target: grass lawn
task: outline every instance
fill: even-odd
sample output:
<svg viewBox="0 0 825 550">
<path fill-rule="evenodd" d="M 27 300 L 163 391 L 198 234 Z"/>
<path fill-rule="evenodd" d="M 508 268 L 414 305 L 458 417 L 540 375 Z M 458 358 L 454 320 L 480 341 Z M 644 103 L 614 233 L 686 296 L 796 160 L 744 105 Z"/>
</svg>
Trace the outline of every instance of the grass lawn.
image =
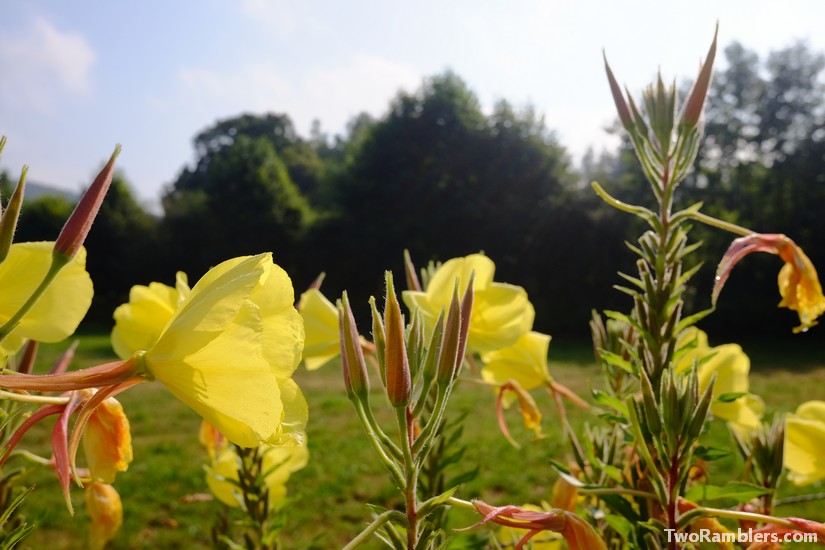
<svg viewBox="0 0 825 550">
<path fill-rule="evenodd" d="M 122 496 L 125 514 L 124 526 L 109 548 L 211 548 L 210 529 L 222 506 L 207 499 L 203 468 L 205 453 L 196 441 L 200 419 L 155 382 L 136 386 L 120 396 L 131 422 L 135 459 L 128 471 L 118 476 L 116 487 Z M 295 377 L 310 403 L 309 441 L 311 457 L 307 467 L 291 477 L 288 527 L 283 536 L 284 548 L 341 548 L 370 520 L 365 501 L 388 507 L 401 505 L 396 492 L 377 463 L 344 392 L 338 364 L 330 364 L 311 374 L 301 367 Z M 566 460 L 569 451 L 561 440 L 555 412 L 547 395 L 535 394 L 544 415 L 543 425 L 546 437 L 534 442 L 519 424 L 518 413 L 512 410 L 508 417 L 514 438 L 525 443 L 519 450 L 510 446 L 500 434 L 495 421 L 493 395 L 489 389 L 470 383 L 462 383 L 451 402 L 451 411 L 468 413 L 464 439 L 468 446 L 464 462 L 469 467 L 480 465 L 479 476 L 458 491 L 462 498 L 478 497 L 495 504 L 537 502 L 548 498 L 555 477 L 547 464 L 551 458 Z M 786 353 L 764 345 L 746 348 L 752 359 L 751 390 L 763 397 L 770 410 L 791 411 L 804 400 L 825 399 L 825 358 L 811 349 Z M 39 527 L 21 547 L 35 549 L 84 548 L 88 519 L 81 490 L 73 487 L 74 519 L 67 512 L 53 472 L 35 466 L 25 479 L 38 487 L 25 504 L 24 515 Z M 551 373 L 558 380 L 585 397 L 601 381 L 587 345 L 555 343 L 551 345 Z M 112 360 L 106 336 L 84 336 L 74 366 L 81 367 Z M 21 446 L 48 456 L 51 424 L 34 428 L 25 438 Z M 724 484 L 740 469 L 741 459 L 735 457 L 712 464 L 711 483 Z M 825 520 L 821 506 L 817 502 L 783 507 L 777 513 Z M 707 435 L 707 445 L 734 448 L 725 426 L 716 421 Z M 46 346 L 41 355 L 43 371 L 58 352 Z M 570 407 L 571 418 L 578 425 L 594 418 Z M 452 522 L 457 526 L 471 525 L 478 518 L 456 514 Z M 805 492 L 822 492 L 825 487 L 820 483 Z M 786 484 L 780 497 L 794 493 Z M 376 391 L 373 402 L 384 403 Z"/>
</svg>

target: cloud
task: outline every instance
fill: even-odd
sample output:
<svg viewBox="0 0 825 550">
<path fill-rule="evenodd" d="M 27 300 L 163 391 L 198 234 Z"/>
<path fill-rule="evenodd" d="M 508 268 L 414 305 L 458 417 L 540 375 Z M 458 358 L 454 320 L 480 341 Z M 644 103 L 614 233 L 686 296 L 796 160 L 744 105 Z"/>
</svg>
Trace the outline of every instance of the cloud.
<svg viewBox="0 0 825 550">
<path fill-rule="evenodd" d="M 311 67 L 304 69 L 297 75 L 287 75 L 272 65 L 264 63 L 249 64 L 222 71 L 203 68 L 184 68 L 179 71 L 180 94 L 177 109 L 193 109 L 209 117 L 233 116 L 242 112 L 282 112 L 288 114 L 300 132 L 307 133 L 313 120 L 320 120 L 326 132 L 341 133 L 350 119 L 363 111 L 378 116 L 387 109 L 389 102 L 400 89 L 415 89 L 420 83 L 422 78 L 419 72 L 408 66 L 370 55 L 357 55 L 342 65 L 333 67 Z"/>
<path fill-rule="evenodd" d="M 253 21 L 264 26 L 273 31 L 281 38 L 287 38 L 293 35 L 297 27 L 297 18 L 292 8 L 287 0 L 243 0 L 241 3 L 241 10 L 244 15 Z"/>
<path fill-rule="evenodd" d="M 78 96 L 87 96 L 93 91 L 92 70 L 97 56 L 83 35 L 73 31 L 62 31 L 43 18 L 37 18 L 27 27 L 16 33 L 7 30 L 0 30 L 0 72 L 3 82 L 0 92 L 0 98 L 11 105 L 32 107 L 42 111 L 49 111 L 62 93 Z"/>
</svg>

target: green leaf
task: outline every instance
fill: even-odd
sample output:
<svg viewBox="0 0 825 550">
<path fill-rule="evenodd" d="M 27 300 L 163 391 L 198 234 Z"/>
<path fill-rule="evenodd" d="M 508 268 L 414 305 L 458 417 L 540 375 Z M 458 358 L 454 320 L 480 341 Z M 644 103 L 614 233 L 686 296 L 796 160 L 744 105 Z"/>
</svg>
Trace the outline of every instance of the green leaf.
<svg viewBox="0 0 825 550">
<path fill-rule="evenodd" d="M 610 407 L 621 413 L 625 418 L 628 414 L 627 406 L 622 400 L 603 391 L 599 390 L 593 390 L 592 394 L 596 403 L 604 407 Z"/>
<path fill-rule="evenodd" d="M 619 355 L 615 353 L 603 349 L 599 351 L 601 359 L 606 363 L 610 365 L 621 369 L 630 374 L 635 374 L 636 370 L 633 365 L 633 364 L 623 358 Z"/>
<path fill-rule="evenodd" d="M 609 514 L 604 517 L 604 521 L 627 542 L 629 542 L 632 536 L 634 529 L 633 524 L 628 518 L 614 514 Z"/>
<path fill-rule="evenodd" d="M 726 499 L 731 499 L 740 504 L 745 503 L 754 498 L 770 493 L 772 490 L 752 484 L 741 482 L 730 482 L 724 486 L 704 485 L 695 485 L 686 492 L 685 498 L 694 502 L 699 502 L 712 501 Z"/>
<path fill-rule="evenodd" d="M 458 487 L 454 487 L 442 493 L 425 501 L 421 504 L 416 512 L 420 518 L 424 518 L 448 501 L 456 491 Z"/>
</svg>

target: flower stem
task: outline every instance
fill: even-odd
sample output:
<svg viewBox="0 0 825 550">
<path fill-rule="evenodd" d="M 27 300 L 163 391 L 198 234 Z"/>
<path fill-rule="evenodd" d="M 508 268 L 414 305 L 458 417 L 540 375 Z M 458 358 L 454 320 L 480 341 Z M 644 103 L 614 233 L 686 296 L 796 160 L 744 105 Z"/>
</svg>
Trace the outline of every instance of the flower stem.
<svg viewBox="0 0 825 550">
<path fill-rule="evenodd" d="M 30 374 L 11 374 L 0 376 L 0 388 L 15 390 L 42 391 L 68 391 L 96 387 L 110 386 L 126 382 L 142 375 L 137 368 L 137 361 L 134 357 L 128 360 L 113 362 L 75 371 L 53 374 L 36 375 Z"/>
</svg>

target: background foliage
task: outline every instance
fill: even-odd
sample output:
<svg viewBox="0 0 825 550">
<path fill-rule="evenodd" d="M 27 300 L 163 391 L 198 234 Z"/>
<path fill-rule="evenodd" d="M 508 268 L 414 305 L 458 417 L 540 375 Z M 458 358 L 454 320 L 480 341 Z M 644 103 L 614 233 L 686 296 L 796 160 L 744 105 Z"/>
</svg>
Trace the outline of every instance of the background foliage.
<svg viewBox="0 0 825 550">
<path fill-rule="evenodd" d="M 501 100 L 488 115 L 458 75 L 449 72 L 427 79 L 416 92 L 400 92 L 379 120 L 363 114 L 353 118 L 344 136 L 327 137 L 316 124 L 308 139 L 298 135 L 287 113 L 244 114 L 209 125 L 193 139 L 197 162 L 183 170 L 164 192 L 162 216 L 149 215 L 137 202 L 123 173 L 117 178 L 89 238 L 89 269 L 97 288 L 90 321 L 109 325 L 113 307 L 125 300 L 129 285 L 157 279 L 171 284 L 176 270 L 185 270 L 194 281 L 222 258 L 270 249 L 301 290 L 321 271 L 330 272 L 323 290 L 334 297 L 347 285 L 356 308 L 381 289 L 360 274 L 401 267 L 401 251 L 408 247 L 417 265 L 484 250 L 498 265 L 498 279 L 525 286 L 537 310 L 536 329 L 553 334 L 586 337 L 590 308 L 621 308 L 610 286 L 619 281 L 613 270 L 630 270 L 631 256 L 621 243 L 639 229 L 594 197 L 587 183 L 595 178 L 619 198 L 638 205 L 648 199 L 645 185 L 627 141 L 616 154 L 588 152 L 577 170 L 552 130 L 552 119 Z M 707 136 L 694 173 L 680 189 L 680 203 L 704 200 L 707 213 L 761 231 L 791 234 L 819 267 L 824 265 L 825 203 L 825 57 L 800 43 L 761 58 L 736 42 L 726 49 L 722 67 L 715 75 L 706 118 Z M 793 313 L 775 314 L 779 297 L 769 293 L 777 266 L 774 258 L 748 258 L 751 268 L 734 273 L 715 315 L 704 327 L 719 338 L 790 333 Z M 53 239 L 71 207 L 68 199 L 48 196 L 30 200 L 18 230 L 17 240 Z M 708 306 L 715 265 L 729 243 L 725 237 L 697 227 L 694 236 L 706 239 L 697 293 L 687 299 L 693 311 Z"/>
</svg>

